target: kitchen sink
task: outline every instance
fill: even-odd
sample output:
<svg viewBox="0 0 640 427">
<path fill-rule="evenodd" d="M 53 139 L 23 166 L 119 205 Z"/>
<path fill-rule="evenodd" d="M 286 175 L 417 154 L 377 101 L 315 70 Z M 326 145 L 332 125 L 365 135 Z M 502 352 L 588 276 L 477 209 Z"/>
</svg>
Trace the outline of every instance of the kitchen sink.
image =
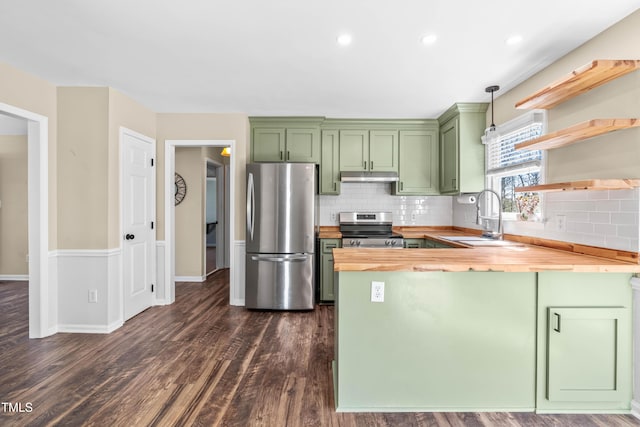
<svg viewBox="0 0 640 427">
<path fill-rule="evenodd" d="M 480 236 L 441 236 L 442 239 L 458 242 L 471 246 L 496 246 L 500 247 L 507 246 L 523 246 L 522 243 L 505 240 L 498 240 Z"/>
</svg>

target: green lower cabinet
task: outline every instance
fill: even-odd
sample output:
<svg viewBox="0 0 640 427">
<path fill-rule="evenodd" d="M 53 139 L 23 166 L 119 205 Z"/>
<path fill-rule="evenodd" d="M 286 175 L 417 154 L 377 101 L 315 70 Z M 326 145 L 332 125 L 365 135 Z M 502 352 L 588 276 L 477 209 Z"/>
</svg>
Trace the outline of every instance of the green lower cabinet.
<svg viewBox="0 0 640 427">
<path fill-rule="evenodd" d="M 321 239 L 320 270 L 320 290 L 319 292 L 320 302 L 325 303 L 334 302 L 335 298 L 335 286 L 334 288 L 336 274 L 334 271 L 334 266 L 333 249 L 341 247 L 341 243 L 340 239 Z"/>
<path fill-rule="evenodd" d="M 404 239 L 404 248 L 408 248 L 412 249 L 417 248 L 424 248 L 425 246 L 424 244 L 425 240 L 423 239 L 417 239 L 412 238 L 408 239 Z"/>
<path fill-rule="evenodd" d="M 628 412 L 632 397 L 632 369 L 631 290 L 629 282 L 631 275 L 622 273 L 572 273 L 545 272 L 538 274 L 538 329 L 537 412 Z"/>
<path fill-rule="evenodd" d="M 627 312 L 624 308 L 577 308 L 549 307 L 548 312 L 548 373 L 547 396 L 548 401 L 571 402 L 620 402 L 624 397 L 620 385 L 625 383 L 624 369 L 619 369 L 622 355 L 630 351 L 627 340 L 621 338 L 629 334 Z"/>
</svg>

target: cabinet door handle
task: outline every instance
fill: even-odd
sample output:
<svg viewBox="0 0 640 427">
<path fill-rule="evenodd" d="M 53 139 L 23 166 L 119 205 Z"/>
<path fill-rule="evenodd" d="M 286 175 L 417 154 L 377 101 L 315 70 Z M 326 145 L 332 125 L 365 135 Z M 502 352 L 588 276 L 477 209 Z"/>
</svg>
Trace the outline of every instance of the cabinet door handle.
<svg viewBox="0 0 640 427">
<path fill-rule="evenodd" d="M 400 185 L 400 190 L 403 191 L 403 183 L 401 180 Z"/>
<path fill-rule="evenodd" d="M 559 333 L 560 333 L 561 318 L 560 314 L 556 313 L 553 313 L 555 317 L 555 325 L 553 328 L 553 330 Z"/>
<path fill-rule="evenodd" d="M 363 163 L 363 170 L 366 170 L 367 168 L 367 163 L 365 160 Z"/>
<path fill-rule="evenodd" d="M 287 161 L 290 160 L 290 151 L 287 151 Z"/>
<path fill-rule="evenodd" d="M 373 161 L 370 161 L 370 169 L 372 172 L 374 168 L 373 165 Z"/>
<path fill-rule="evenodd" d="M 280 160 L 283 160 L 283 151 L 280 151 Z"/>
<path fill-rule="evenodd" d="M 337 187 L 337 186 L 336 182 L 333 182 L 333 190 L 336 191 Z"/>
<path fill-rule="evenodd" d="M 452 180 L 452 185 L 455 189 L 456 185 L 456 180 L 454 177 Z"/>
</svg>

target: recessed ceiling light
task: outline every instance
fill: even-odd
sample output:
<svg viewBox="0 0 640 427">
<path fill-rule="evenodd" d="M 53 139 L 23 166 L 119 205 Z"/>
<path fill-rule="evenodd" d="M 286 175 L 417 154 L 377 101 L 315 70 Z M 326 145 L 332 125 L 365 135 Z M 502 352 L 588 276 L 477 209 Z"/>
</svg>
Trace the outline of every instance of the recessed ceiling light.
<svg viewBox="0 0 640 427">
<path fill-rule="evenodd" d="M 520 43 L 523 41 L 523 37 L 520 35 L 512 35 L 507 38 L 505 42 L 508 45 L 515 45 Z"/>
<path fill-rule="evenodd" d="M 437 35 L 433 34 L 428 34 L 430 35 L 424 35 L 421 40 L 424 45 L 430 45 L 436 42 L 437 40 Z"/>
<path fill-rule="evenodd" d="M 346 46 L 352 43 L 352 36 L 349 34 L 345 34 L 347 33 L 343 34 L 342 34 L 337 37 L 337 43 L 342 46 Z"/>
</svg>

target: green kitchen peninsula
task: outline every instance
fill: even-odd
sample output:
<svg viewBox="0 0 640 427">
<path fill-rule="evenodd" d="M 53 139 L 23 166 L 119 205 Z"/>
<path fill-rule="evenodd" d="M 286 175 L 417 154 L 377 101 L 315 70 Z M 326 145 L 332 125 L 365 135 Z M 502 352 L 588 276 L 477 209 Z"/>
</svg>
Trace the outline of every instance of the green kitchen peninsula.
<svg viewBox="0 0 640 427">
<path fill-rule="evenodd" d="M 504 248 L 437 249 L 333 249 L 336 279 L 334 388 L 337 410 L 346 412 L 471 411 L 517 411 L 595 413 L 629 413 L 632 396 L 632 293 L 630 282 L 633 273 L 640 273 L 640 265 L 527 245 L 516 250 Z M 372 302 L 374 282 L 384 282 L 383 302 Z"/>
</svg>

